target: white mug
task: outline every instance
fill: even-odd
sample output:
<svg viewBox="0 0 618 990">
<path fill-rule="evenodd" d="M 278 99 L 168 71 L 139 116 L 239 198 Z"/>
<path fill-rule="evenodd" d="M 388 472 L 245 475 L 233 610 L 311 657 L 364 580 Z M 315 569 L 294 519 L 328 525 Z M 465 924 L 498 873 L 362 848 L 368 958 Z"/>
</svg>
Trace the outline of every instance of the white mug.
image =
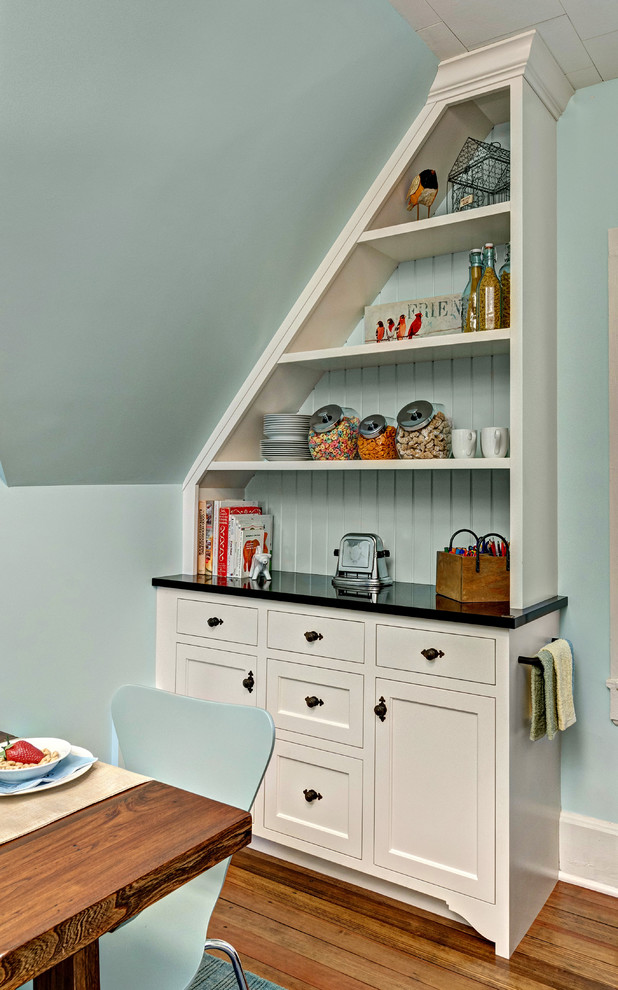
<svg viewBox="0 0 618 990">
<path fill-rule="evenodd" d="M 509 440 L 509 430 L 505 427 L 496 427 L 492 426 L 481 429 L 481 446 L 483 457 L 505 457 L 507 452 Z"/>
<path fill-rule="evenodd" d="M 472 458 L 476 456 L 477 434 L 476 430 L 462 429 L 456 429 L 452 431 L 452 453 L 454 458 Z"/>
</svg>

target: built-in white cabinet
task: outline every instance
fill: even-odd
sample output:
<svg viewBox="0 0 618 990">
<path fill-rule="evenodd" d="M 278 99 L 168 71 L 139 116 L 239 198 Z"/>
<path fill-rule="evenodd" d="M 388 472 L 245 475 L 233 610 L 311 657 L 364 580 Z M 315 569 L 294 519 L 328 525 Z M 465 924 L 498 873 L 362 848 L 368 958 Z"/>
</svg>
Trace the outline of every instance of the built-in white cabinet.
<svg viewBox="0 0 618 990">
<path fill-rule="evenodd" d="M 492 903 L 495 898 L 495 698 L 481 696 L 459 690 L 445 690 L 437 687 L 377 678 L 375 689 L 385 710 L 384 721 L 376 727 L 375 740 L 375 864 Z"/>
<path fill-rule="evenodd" d="M 461 621 L 419 618 L 399 608 L 391 615 L 374 606 L 330 607 L 318 594 L 317 603 L 271 600 L 267 589 L 198 590 L 191 580 L 157 579 L 157 685 L 165 689 L 212 700 L 263 706 L 271 712 L 278 732 L 273 757 L 254 807 L 254 842 L 265 851 L 410 901 L 420 894 L 434 899 L 429 904 L 462 917 L 496 943 L 497 953 L 508 957 L 534 919 L 554 885 L 558 868 L 559 740 L 529 741 L 529 668 L 516 662 L 519 652 L 530 656 L 557 633 L 558 612 L 539 608 L 517 629 Z M 221 625 L 208 625 L 216 617 L 238 641 L 220 641 Z"/>
</svg>

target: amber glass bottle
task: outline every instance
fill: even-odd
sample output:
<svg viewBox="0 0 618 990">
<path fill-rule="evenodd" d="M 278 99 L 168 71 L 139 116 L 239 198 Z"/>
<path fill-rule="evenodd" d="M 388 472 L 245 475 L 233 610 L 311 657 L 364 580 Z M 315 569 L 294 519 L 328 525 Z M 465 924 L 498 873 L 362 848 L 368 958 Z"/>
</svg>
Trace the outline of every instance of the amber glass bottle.
<svg viewBox="0 0 618 990">
<path fill-rule="evenodd" d="M 483 252 L 486 260 L 486 266 L 478 286 L 478 330 L 485 330 L 499 329 L 501 325 L 501 293 L 500 282 L 495 271 L 495 250 L 493 244 L 486 244 Z"/>
<path fill-rule="evenodd" d="M 480 249 L 475 249 L 470 252 L 470 270 L 469 291 L 467 286 L 464 295 L 464 303 L 462 303 L 462 328 L 464 332 L 472 332 L 478 330 L 478 287 L 482 274 L 482 254 Z M 468 294 L 466 299 L 466 291 Z"/>
<path fill-rule="evenodd" d="M 501 328 L 510 328 L 510 244 L 507 244 L 505 261 L 499 273 L 499 277 L 501 286 Z"/>
</svg>

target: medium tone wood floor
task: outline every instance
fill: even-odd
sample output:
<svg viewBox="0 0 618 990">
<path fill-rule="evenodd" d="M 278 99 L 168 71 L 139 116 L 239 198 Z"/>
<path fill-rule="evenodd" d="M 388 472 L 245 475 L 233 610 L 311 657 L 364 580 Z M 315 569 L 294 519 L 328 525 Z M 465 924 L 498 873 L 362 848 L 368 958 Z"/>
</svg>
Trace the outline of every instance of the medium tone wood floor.
<svg viewBox="0 0 618 990">
<path fill-rule="evenodd" d="M 238 949 L 246 969 L 291 990 L 474 990 L 484 987 L 517 990 L 614 990 L 618 987 L 618 899 L 559 882 L 543 910 L 510 960 L 496 958 L 493 945 L 465 926 L 249 850 L 235 855 L 209 929 L 208 936 L 226 939 Z"/>
</svg>

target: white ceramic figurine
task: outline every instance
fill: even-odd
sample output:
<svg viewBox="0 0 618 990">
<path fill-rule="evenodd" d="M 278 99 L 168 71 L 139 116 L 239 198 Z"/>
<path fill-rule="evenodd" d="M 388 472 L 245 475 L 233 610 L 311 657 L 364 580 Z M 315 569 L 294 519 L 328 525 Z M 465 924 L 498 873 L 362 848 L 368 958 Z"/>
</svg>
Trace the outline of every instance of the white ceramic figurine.
<svg viewBox="0 0 618 990">
<path fill-rule="evenodd" d="M 269 570 L 270 553 L 256 553 L 253 557 L 249 576 L 251 581 L 257 581 L 261 586 L 272 579 Z"/>
</svg>

